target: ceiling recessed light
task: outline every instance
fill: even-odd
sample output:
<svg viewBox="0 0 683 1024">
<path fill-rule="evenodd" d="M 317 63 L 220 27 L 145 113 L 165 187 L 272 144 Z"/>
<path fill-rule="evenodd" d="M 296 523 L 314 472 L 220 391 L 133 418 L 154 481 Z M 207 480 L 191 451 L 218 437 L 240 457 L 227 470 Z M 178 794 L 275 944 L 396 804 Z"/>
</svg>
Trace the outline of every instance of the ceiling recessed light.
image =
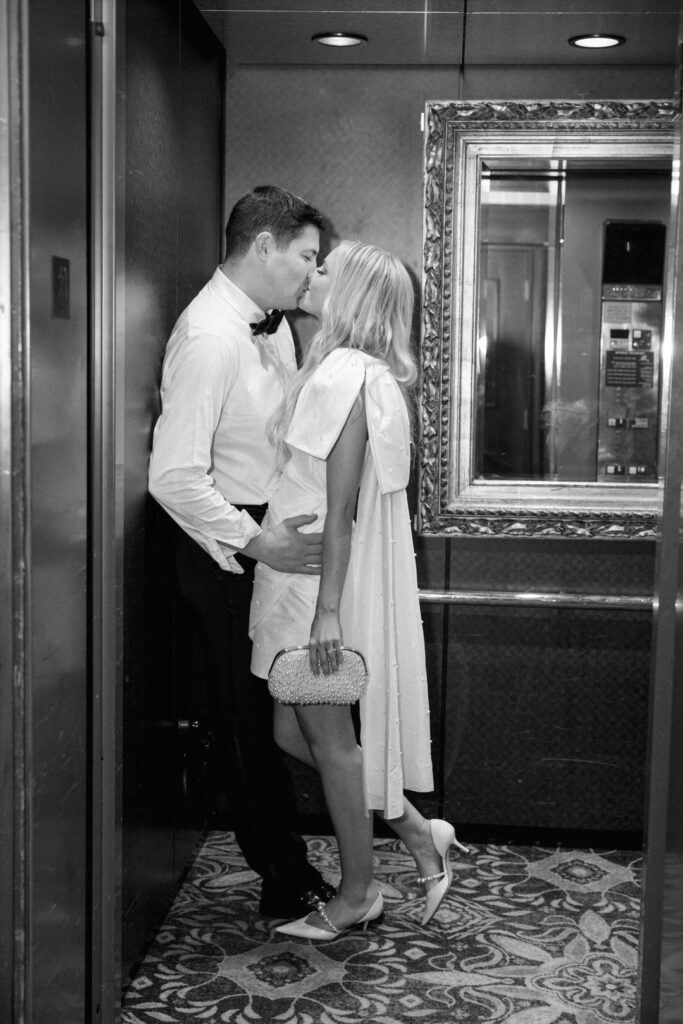
<svg viewBox="0 0 683 1024">
<path fill-rule="evenodd" d="M 570 45 L 581 48 L 594 49 L 610 48 L 622 45 L 626 42 L 625 37 L 612 34 L 595 33 L 593 34 L 581 35 L 572 37 L 568 41 Z"/>
<path fill-rule="evenodd" d="M 316 42 L 322 45 L 337 47 L 350 47 L 360 45 L 368 42 L 367 37 L 361 34 L 344 32 L 325 32 L 316 34 L 312 37 L 312 41 Z"/>
</svg>

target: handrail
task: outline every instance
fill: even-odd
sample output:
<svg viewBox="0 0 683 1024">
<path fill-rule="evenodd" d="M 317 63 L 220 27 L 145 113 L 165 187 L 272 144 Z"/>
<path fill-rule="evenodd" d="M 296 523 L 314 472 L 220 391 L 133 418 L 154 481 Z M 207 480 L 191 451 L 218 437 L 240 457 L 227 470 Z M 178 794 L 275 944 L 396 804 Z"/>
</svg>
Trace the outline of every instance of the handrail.
<svg viewBox="0 0 683 1024">
<path fill-rule="evenodd" d="M 653 597 L 649 595 L 616 595 L 529 591 L 440 590 L 419 590 L 420 602 L 428 604 L 469 605 L 513 605 L 525 607 L 551 607 L 608 610 L 638 610 L 653 611 Z"/>
</svg>

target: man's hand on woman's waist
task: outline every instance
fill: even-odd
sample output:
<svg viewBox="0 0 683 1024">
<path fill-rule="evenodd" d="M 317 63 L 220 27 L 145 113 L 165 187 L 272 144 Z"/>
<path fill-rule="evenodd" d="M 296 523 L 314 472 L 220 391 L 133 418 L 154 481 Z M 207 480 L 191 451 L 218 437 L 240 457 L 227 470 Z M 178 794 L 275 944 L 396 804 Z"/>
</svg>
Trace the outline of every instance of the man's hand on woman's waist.
<svg viewBox="0 0 683 1024">
<path fill-rule="evenodd" d="M 322 532 L 315 533 L 301 532 L 299 528 L 314 522 L 318 516 L 314 514 L 305 514 L 287 518 L 271 529 L 266 529 L 257 537 L 253 539 L 242 549 L 242 553 L 264 563 L 279 572 L 320 575 L 322 555 Z"/>
</svg>

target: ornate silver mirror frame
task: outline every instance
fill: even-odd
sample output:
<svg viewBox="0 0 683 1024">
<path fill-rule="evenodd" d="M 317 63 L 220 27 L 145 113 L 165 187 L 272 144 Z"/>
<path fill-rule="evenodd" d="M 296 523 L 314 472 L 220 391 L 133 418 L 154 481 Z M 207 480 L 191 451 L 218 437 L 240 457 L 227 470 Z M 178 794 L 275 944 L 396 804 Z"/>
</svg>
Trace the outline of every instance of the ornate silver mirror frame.
<svg viewBox="0 0 683 1024">
<path fill-rule="evenodd" d="M 425 117 L 423 319 L 421 355 L 421 438 L 419 460 L 418 531 L 424 534 L 472 535 L 532 537 L 647 538 L 655 537 L 660 484 L 656 482 L 565 482 L 554 479 L 532 480 L 483 479 L 474 472 L 476 380 L 479 285 L 477 278 L 481 173 L 483 160 L 575 159 L 581 161 L 616 159 L 672 159 L 675 109 L 668 101 L 539 102 L 518 101 L 457 102 L 427 102 Z M 662 357 L 660 389 L 666 395 L 667 365 Z M 667 424 L 659 423 L 661 437 Z M 665 338 L 669 315 L 665 312 Z"/>
</svg>

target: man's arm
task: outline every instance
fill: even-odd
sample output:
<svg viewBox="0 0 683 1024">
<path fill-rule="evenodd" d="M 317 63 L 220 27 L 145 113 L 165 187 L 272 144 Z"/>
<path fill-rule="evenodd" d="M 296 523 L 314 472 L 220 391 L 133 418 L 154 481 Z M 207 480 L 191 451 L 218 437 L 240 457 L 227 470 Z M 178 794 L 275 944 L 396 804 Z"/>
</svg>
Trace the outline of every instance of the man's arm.
<svg viewBox="0 0 683 1024">
<path fill-rule="evenodd" d="M 217 337 L 204 335 L 199 343 L 188 341 L 165 379 L 163 410 L 156 427 L 149 471 L 149 491 L 176 522 L 225 569 L 242 572 L 231 556 L 241 553 L 265 562 L 278 571 L 317 574 L 320 570 L 322 534 L 300 533 L 297 528 L 316 519 L 313 515 L 295 517 L 264 533 L 247 512 L 238 510 L 216 489 L 211 473 L 211 452 L 215 430 L 235 371 L 224 343 Z"/>
<path fill-rule="evenodd" d="M 231 505 L 215 486 L 211 471 L 213 438 L 235 371 L 230 354 L 221 338 L 207 334 L 198 339 L 185 339 L 180 350 L 173 354 L 171 364 L 164 369 L 162 412 L 155 428 L 149 471 L 149 491 L 176 522 L 225 569 L 236 568 L 227 558 L 261 533 L 261 529 L 248 515 Z"/>
</svg>

